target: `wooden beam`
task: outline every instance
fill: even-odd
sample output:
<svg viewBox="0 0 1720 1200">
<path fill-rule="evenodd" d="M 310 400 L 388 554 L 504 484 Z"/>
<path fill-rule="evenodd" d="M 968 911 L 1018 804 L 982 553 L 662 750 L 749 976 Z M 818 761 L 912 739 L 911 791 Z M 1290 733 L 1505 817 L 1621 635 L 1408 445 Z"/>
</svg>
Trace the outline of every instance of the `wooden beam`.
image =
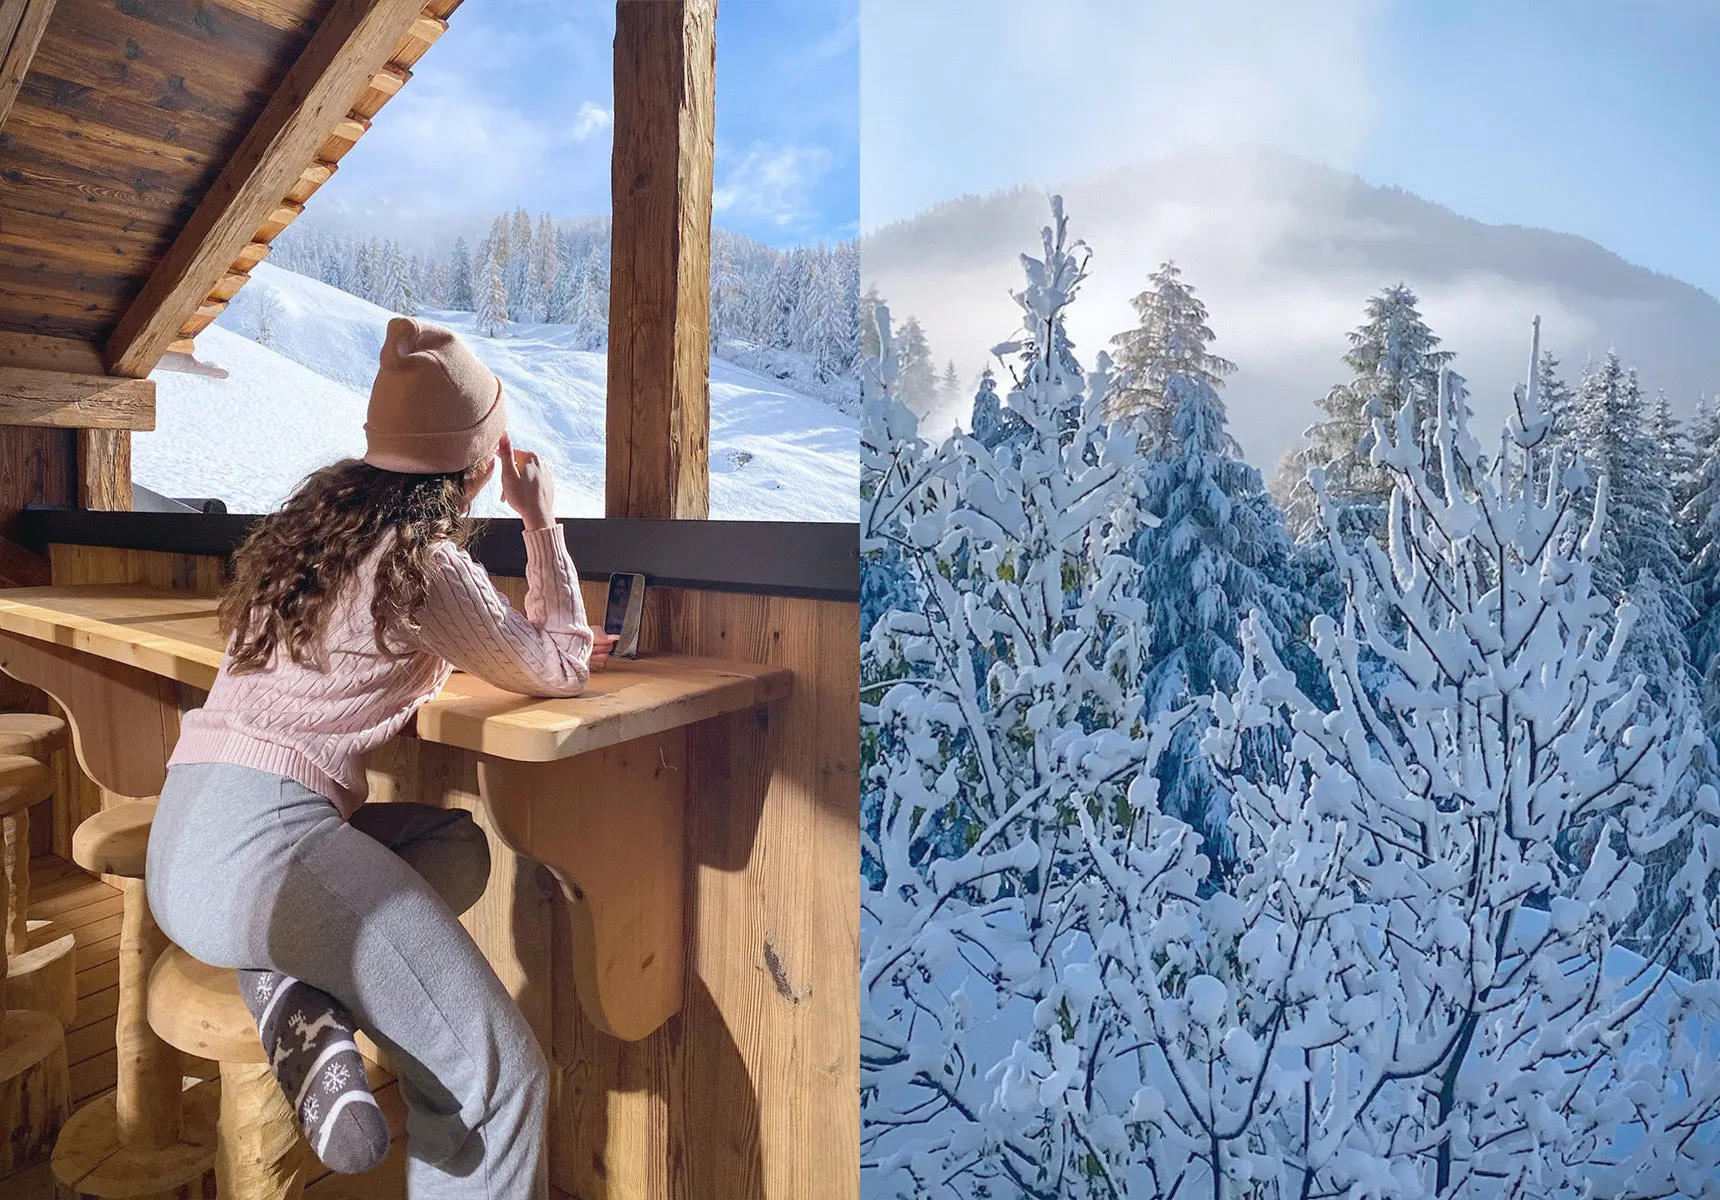
<svg viewBox="0 0 1720 1200">
<path fill-rule="evenodd" d="M 131 459 L 131 433 L 129 429 L 81 428 L 77 432 L 77 455 L 79 508 L 109 511 L 130 511 L 133 507 Z"/>
<path fill-rule="evenodd" d="M 94 375 L 103 374 L 100 348 L 77 340 L 0 330 L 0 367 L 24 367 L 42 370 Z"/>
<path fill-rule="evenodd" d="M 612 158 L 612 271 L 609 324 L 606 483 L 607 517 L 706 519 L 709 511 L 709 266 L 714 130 L 714 27 L 717 0 L 619 0 L 614 47 L 615 119 Z"/>
<path fill-rule="evenodd" d="M 2 126 L 22 85 L 54 7 L 55 0 L 0 0 L 0 47 L 4 48 L 0 56 L 0 126 Z"/>
<path fill-rule="evenodd" d="M 59 372 L 19 367 L 0 367 L 0 425 L 149 430 L 155 426 L 155 385 L 151 381 Z"/>
<path fill-rule="evenodd" d="M 121 318 L 103 350 L 109 373 L 141 378 L 155 365 L 186 321 L 269 218 L 325 140 L 337 128 L 421 14 L 423 0 L 338 0 L 137 296 Z"/>
</svg>

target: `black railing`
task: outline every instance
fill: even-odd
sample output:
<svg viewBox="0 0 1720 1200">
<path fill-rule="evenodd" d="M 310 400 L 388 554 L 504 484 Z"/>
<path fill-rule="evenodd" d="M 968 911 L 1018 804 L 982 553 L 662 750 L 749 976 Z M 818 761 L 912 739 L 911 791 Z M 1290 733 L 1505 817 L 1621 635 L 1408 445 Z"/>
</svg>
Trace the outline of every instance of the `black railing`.
<svg viewBox="0 0 1720 1200">
<path fill-rule="evenodd" d="M 797 523 L 746 521 L 563 518 L 567 544 L 582 577 L 596 580 L 627 571 L 645 574 L 652 585 L 854 602 L 859 598 L 858 525 L 850 523 Z M 257 515 L 174 511 L 111 512 L 29 504 L 15 518 L 13 539 L 42 553 L 51 542 L 228 557 L 246 538 Z M 523 576 L 526 556 L 518 518 L 484 518 L 470 552 L 494 575 Z"/>
</svg>

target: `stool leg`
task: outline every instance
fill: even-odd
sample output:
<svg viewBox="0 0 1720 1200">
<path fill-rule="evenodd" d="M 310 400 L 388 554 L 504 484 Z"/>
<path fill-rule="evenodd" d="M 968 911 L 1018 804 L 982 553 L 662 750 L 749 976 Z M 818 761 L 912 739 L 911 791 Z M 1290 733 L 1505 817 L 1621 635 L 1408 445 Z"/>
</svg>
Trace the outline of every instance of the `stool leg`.
<svg viewBox="0 0 1720 1200">
<path fill-rule="evenodd" d="M 5 950 L 7 957 L 18 957 L 28 949 L 29 859 L 30 822 L 28 809 L 23 809 L 3 820 L 4 851 L 6 859 L 7 891 L 7 911 L 11 916 L 5 932 Z"/>
<path fill-rule="evenodd" d="M 315 1159 L 299 1128 L 279 1083 L 266 1063 L 222 1063 L 218 1146 L 215 1167 L 220 1200 L 299 1200 Z"/>
<path fill-rule="evenodd" d="M 116 1099 L 119 1141 L 141 1149 L 160 1149 L 178 1142 L 181 1134 L 183 1055 L 153 1032 L 146 1017 L 149 973 L 169 943 L 152 916 L 143 879 L 126 879 L 124 890 L 116 1031 L 117 1062 Z"/>
</svg>

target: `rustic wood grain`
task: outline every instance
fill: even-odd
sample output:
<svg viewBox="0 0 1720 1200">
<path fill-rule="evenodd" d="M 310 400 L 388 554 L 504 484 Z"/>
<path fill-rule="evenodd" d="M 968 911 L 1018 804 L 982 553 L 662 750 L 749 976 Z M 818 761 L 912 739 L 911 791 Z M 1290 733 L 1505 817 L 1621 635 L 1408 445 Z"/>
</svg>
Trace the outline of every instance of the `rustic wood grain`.
<svg viewBox="0 0 1720 1200">
<path fill-rule="evenodd" d="M 150 430 L 155 425 L 155 386 L 154 381 L 0 366 L 0 424 L 18 426 L 39 425 L 66 428 L 97 428 L 109 430 Z"/>
<path fill-rule="evenodd" d="M 126 428 L 84 428 L 77 429 L 78 487 L 78 503 L 81 508 L 109 511 L 129 511 L 133 507 L 130 430 Z M 153 428 L 153 404 L 150 423 Z"/>
<path fill-rule="evenodd" d="M 5 49 L 0 54 L 0 129 L 4 126 L 6 118 L 29 70 L 30 66 L 55 5 L 55 0 L 0 0 L 0 45 Z"/>
<path fill-rule="evenodd" d="M 103 357 L 112 373 L 135 377 L 146 376 L 178 333 L 187 314 L 196 308 L 260 227 L 322 143 L 351 108 L 355 97 L 378 71 L 421 12 L 423 0 L 338 0 L 250 129 L 106 343 Z"/>
<path fill-rule="evenodd" d="M 709 514 L 709 255 L 712 194 L 715 0 L 622 0 L 618 3 L 614 53 L 615 116 L 612 157 L 612 253 L 609 328 L 605 513 L 612 517 L 703 518 Z"/>
</svg>

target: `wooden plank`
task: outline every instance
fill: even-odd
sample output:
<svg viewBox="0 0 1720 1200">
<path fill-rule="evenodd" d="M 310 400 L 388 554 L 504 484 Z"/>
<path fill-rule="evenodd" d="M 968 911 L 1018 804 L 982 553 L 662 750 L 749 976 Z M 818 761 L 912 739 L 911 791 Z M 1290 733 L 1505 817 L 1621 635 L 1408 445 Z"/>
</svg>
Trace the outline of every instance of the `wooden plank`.
<svg viewBox="0 0 1720 1200">
<path fill-rule="evenodd" d="M 712 194 L 715 0 L 619 0 L 614 45 L 615 118 L 612 159 L 612 265 L 609 323 L 605 514 L 615 517 L 706 518 L 709 512 L 709 254 Z"/>
<path fill-rule="evenodd" d="M 205 300 L 182 324 L 176 332 L 175 341 L 185 338 L 194 338 L 216 320 L 226 307 L 225 300 Z M 169 346 L 175 343 L 169 342 Z"/>
<path fill-rule="evenodd" d="M 350 115 L 367 119 L 374 118 L 384 105 L 396 95 L 410 79 L 411 71 L 391 63 L 373 77 L 364 91 L 354 103 Z"/>
<path fill-rule="evenodd" d="M 10 331 L 0 331 L 0 368 L 25 368 L 92 375 L 101 375 L 102 368 L 99 349 L 88 343 Z"/>
<path fill-rule="evenodd" d="M 324 184 L 331 178 L 337 169 L 337 164 L 328 162 L 315 161 L 306 167 L 285 197 L 286 202 L 302 205 Z"/>
<path fill-rule="evenodd" d="M 2 127 L 27 74 L 54 7 L 55 0 L 0 0 L 0 44 L 6 47 L 0 58 L 0 127 Z"/>
<path fill-rule="evenodd" d="M 269 243 L 252 242 L 243 247 L 230 269 L 236 272 L 247 273 L 266 258 L 270 250 Z"/>
<path fill-rule="evenodd" d="M 270 242 L 288 227 L 303 211 L 303 205 L 284 201 L 273 210 L 255 232 L 254 237 L 256 241 Z"/>
<path fill-rule="evenodd" d="M 457 672 L 440 693 L 416 712 L 418 738 L 516 761 L 547 763 L 777 701 L 788 694 L 793 674 L 787 669 L 720 659 L 653 652 L 631 661 L 616 660 L 592 677 L 582 695 L 569 698 L 526 698 Z M 213 683 L 225 643 L 215 625 L 216 599 L 153 587 L 115 584 L 16 589 L 0 595 L 0 631 L 206 689 Z"/>
<path fill-rule="evenodd" d="M 338 0 L 175 241 L 119 323 L 103 350 L 110 373 L 135 377 L 146 376 L 178 334 L 187 314 L 200 304 L 246 243 L 250 242 L 296 178 L 420 14 L 422 0 Z"/>
<path fill-rule="evenodd" d="M 153 429 L 155 424 L 155 382 L 16 367 L 0 367 L 0 424 L 114 430 Z"/>
<path fill-rule="evenodd" d="M 210 299 L 226 302 L 231 300 L 248 280 L 248 273 L 243 272 L 229 271 L 217 284 L 211 293 Z"/>
<path fill-rule="evenodd" d="M 353 116 L 349 115 L 338 123 L 319 148 L 316 156 L 318 160 L 333 164 L 338 162 L 357 142 L 370 127 L 370 120 Z"/>
</svg>

